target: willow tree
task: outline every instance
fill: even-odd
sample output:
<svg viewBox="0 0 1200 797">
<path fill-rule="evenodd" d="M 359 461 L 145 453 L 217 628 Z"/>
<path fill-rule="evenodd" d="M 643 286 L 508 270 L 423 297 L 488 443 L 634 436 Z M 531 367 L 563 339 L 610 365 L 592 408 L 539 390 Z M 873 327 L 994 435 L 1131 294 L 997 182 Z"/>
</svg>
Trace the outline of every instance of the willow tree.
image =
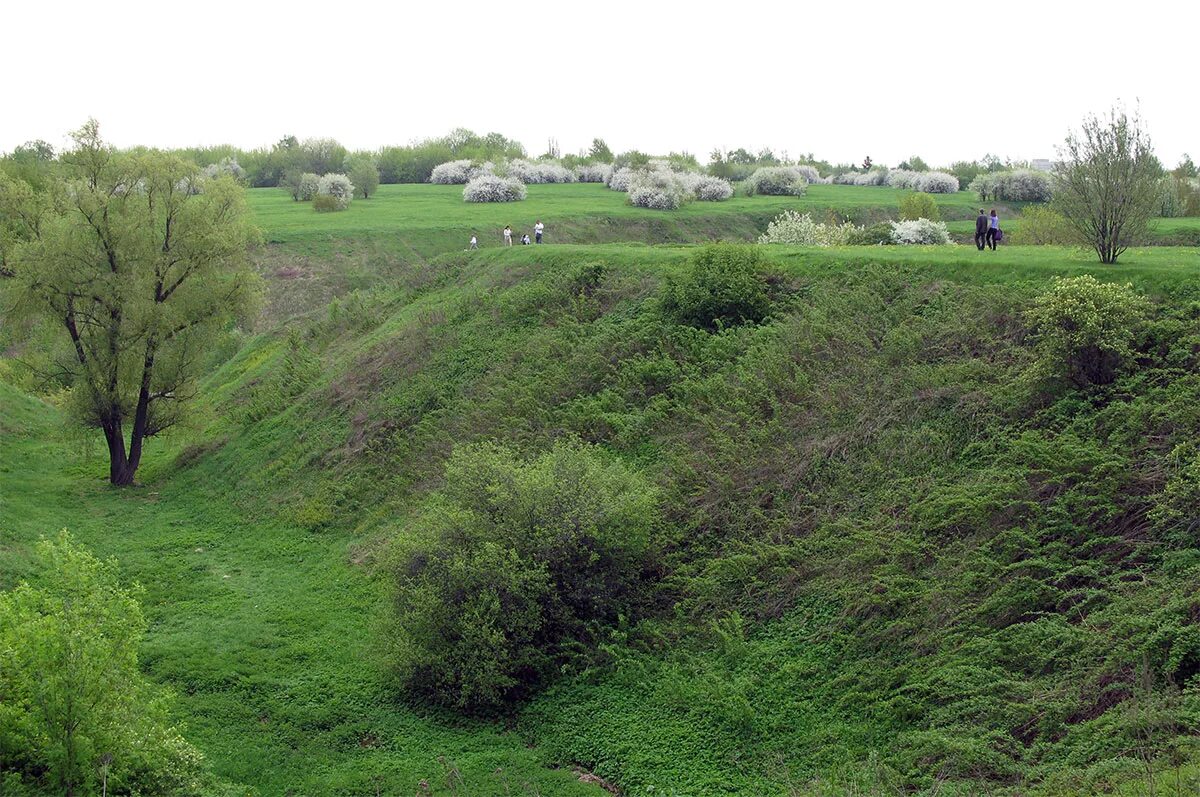
<svg viewBox="0 0 1200 797">
<path fill-rule="evenodd" d="M 179 423 L 194 395 L 197 374 L 214 333 L 247 310 L 255 297 L 256 278 L 249 263 L 249 248 L 258 236 L 250 221 L 242 190 L 229 178 L 203 180 L 194 164 L 160 152 L 121 154 L 103 142 L 93 119 L 72 135 L 74 147 L 63 155 L 62 177 L 52 188 L 49 204 L 40 211 L 37 225 L 8 257 L 25 306 L 60 324 L 68 346 L 62 365 L 72 395 L 71 406 L 80 423 L 103 431 L 110 456 L 109 480 L 115 485 L 130 485 L 140 464 L 145 440 Z"/>
</svg>

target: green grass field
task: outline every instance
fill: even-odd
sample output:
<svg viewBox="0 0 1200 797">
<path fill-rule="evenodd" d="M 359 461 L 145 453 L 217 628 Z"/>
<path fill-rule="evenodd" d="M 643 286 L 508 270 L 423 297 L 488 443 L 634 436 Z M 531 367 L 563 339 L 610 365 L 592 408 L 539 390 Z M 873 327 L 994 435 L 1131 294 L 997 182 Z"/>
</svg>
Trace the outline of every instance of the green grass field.
<svg viewBox="0 0 1200 797">
<path fill-rule="evenodd" d="M 612 191 L 600 184 L 529 185 L 527 201 L 512 203 L 464 203 L 461 185 L 382 185 L 377 195 L 367 200 L 355 200 L 346 212 L 317 214 L 308 203 L 297 203 L 279 189 L 254 189 L 249 192 L 250 203 L 267 240 L 325 254 L 331 240 L 395 239 L 397 248 L 421 256 L 465 249 L 473 231 L 478 235 L 481 247 L 500 246 L 503 226 L 511 224 L 517 238 L 540 218 L 547 226 L 547 243 L 590 243 L 614 241 L 677 242 L 752 236 L 782 211 L 789 208 L 821 214 L 829 210 L 864 220 L 893 215 L 903 192 L 891 188 L 826 185 L 811 185 L 805 197 L 738 196 L 721 203 L 694 202 L 669 213 L 630 206 L 624 193 Z M 961 218 L 974 213 L 970 192 L 939 196 L 937 200 L 945 218 Z"/>
<path fill-rule="evenodd" d="M 530 186 L 526 203 L 469 206 L 456 186 L 389 186 L 342 214 L 317 214 L 274 189 L 249 192 L 269 247 L 260 256 L 272 311 L 254 334 L 230 334 L 214 356 L 194 425 L 151 445 L 139 487 L 118 491 L 106 486 L 101 448 L 64 432 L 61 413 L 15 363 L 0 360 L 0 588 L 28 573 L 32 543 L 64 526 L 146 588 L 145 669 L 177 694 L 175 713 L 220 776 L 252 795 L 412 795 L 425 779 L 435 795 L 604 795 L 571 771 L 577 765 L 615 782 L 626 796 L 914 794 L 1077 795 L 1199 788 L 1193 764 L 1173 768 L 1156 757 L 1175 736 L 1138 736 L 1144 704 L 1124 697 L 1104 712 L 1097 694 L 1116 695 L 1139 655 L 1179 678 L 1191 655 L 1165 656 L 1196 588 L 1200 561 L 1124 534 L 1155 535 L 1146 502 L 1172 471 L 1166 453 L 1196 439 L 1195 303 L 1200 301 L 1200 250 L 1139 247 L 1108 268 L 1084 252 L 1053 247 L 854 247 L 834 250 L 768 247 L 792 297 L 771 323 L 710 336 L 663 320 L 655 299 L 665 280 L 685 275 L 695 240 L 750 237 L 783 208 L 842 211 L 864 218 L 895 208 L 898 191 L 815 185 L 804 199 L 744 197 L 667 214 L 627 207 L 624 195 L 594 185 Z M 662 612 L 615 636 L 609 658 L 569 674 L 506 720 L 479 720 L 407 705 L 389 684 L 375 645 L 389 594 L 380 552 L 438 487 L 452 446 L 489 438 L 537 451 L 566 433 L 600 446 L 662 484 L 677 537 L 663 561 Z M 1055 277 L 1088 274 L 1133 285 L 1155 302 L 1154 325 L 1143 342 L 1144 379 L 1132 374 L 1107 395 L 1040 403 L 1027 393 L 1031 361 L 1021 315 Z M 320 366 L 298 395 L 271 395 L 293 329 Z M 499 228 L 531 226 L 536 217 L 547 223 L 549 246 L 500 248 Z M 938 199 L 947 218 L 974 213 L 967 193 Z M 1065 612 L 1085 593 L 1091 615 L 1079 625 Z M 245 420 L 255 395 L 268 397 L 265 418 Z M 485 250 L 461 252 L 474 230 Z M 1011 621 L 1036 603 L 1038 620 Z M 1164 689 L 1190 711 L 1195 698 Z"/>
</svg>

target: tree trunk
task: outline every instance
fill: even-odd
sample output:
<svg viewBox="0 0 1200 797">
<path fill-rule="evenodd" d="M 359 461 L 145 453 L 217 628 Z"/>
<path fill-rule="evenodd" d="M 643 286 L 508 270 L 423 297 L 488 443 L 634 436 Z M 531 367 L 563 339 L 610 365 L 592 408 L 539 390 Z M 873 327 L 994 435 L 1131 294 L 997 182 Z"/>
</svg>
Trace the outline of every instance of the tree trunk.
<svg viewBox="0 0 1200 797">
<path fill-rule="evenodd" d="M 116 486 L 125 486 L 133 484 L 134 476 L 137 466 L 136 462 L 131 462 L 127 456 L 120 421 L 105 423 L 103 428 L 109 451 L 110 461 L 110 483 Z"/>
</svg>

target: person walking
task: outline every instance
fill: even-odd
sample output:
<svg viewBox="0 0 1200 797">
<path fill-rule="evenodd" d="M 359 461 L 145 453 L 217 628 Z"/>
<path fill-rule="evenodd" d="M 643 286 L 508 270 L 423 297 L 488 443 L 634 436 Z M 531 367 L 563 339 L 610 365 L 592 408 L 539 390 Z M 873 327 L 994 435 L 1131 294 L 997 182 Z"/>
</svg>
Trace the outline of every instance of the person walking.
<svg viewBox="0 0 1200 797">
<path fill-rule="evenodd" d="M 975 225 L 975 231 L 974 240 L 979 251 L 985 250 L 985 242 L 989 223 L 984 209 L 980 209 Z"/>
<path fill-rule="evenodd" d="M 1000 229 L 998 216 L 996 210 L 992 209 L 990 213 L 988 229 L 986 235 L 986 241 L 991 250 L 995 251 L 997 247 L 997 241 L 1000 236 Z"/>
<path fill-rule="evenodd" d="M 478 248 L 477 236 L 473 233 L 470 239 L 469 250 L 477 250 Z"/>
<path fill-rule="evenodd" d="M 535 235 L 535 240 L 537 244 L 541 244 L 543 235 L 544 227 L 543 223 L 539 220 L 537 220 L 534 227 Z"/>
<path fill-rule="evenodd" d="M 512 231 L 510 225 L 506 225 L 503 231 L 504 246 L 512 246 Z"/>
</svg>

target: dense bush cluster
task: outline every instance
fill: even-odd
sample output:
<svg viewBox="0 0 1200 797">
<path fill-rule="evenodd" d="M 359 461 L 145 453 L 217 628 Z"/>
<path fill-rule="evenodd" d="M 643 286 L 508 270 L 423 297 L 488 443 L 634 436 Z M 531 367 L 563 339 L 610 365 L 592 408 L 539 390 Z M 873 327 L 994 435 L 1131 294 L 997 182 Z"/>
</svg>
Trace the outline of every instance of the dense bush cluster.
<svg viewBox="0 0 1200 797">
<path fill-rule="evenodd" d="M 656 491 L 633 472 L 584 444 L 566 441 L 529 460 L 510 448 L 487 443 L 457 448 L 446 465 L 444 490 L 397 544 L 394 573 L 396 614 L 390 646 L 392 666 L 402 687 L 416 697 L 473 711 L 492 710 L 536 690 L 548 677 L 581 658 L 621 619 L 636 611 L 643 574 L 653 550 L 658 511 Z"/>
<path fill-rule="evenodd" d="M 607 187 L 612 190 L 622 192 L 627 192 L 637 172 L 635 169 L 628 167 L 622 167 L 612 171 L 607 182 Z"/>
<path fill-rule="evenodd" d="M 899 203 L 899 211 L 901 220 L 915 220 L 923 218 L 935 221 L 940 220 L 940 212 L 936 202 L 930 194 L 917 192 L 902 196 Z"/>
<path fill-rule="evenodd" d="M 7 794 L 93 794 L 168 794 L 183 797 L 205 794 L 203 760 L 170 723 L 164 694 L 142 674 L 137 658 L 147 626 L 137 599 L 139 591 L 121 585 L 114 562 L 97 560 L 63 531 L 55 540 L 43 540 L 37 547 L 38 569 L 31 579 L 0 595 L 0 792 Z"/>
<path fill-rule="evenodd" d="M 731 184 L 722 178 L 704 175 L 696 175 L 690 181 L 690 188 L 695 198 L 700 201 L 725 201 L 733 196 L 734 190 Z"/>
<path fill-rule="evenodd" d="M 610 164 L 602 163 L 593 163 L 591 164 L 581 164 L 575 167 L 576 178 L 578 182 L 587 183 L 607 183 L 613 174 L 613 169 Z"/>
<path fill-rule="evenodd" d="M 206 166 L 200 171 L 205 179 L 213 179 L 223 176 L 230 177 L 240 182 L 246 179 L 246 171 L 239 164 L 236 157 L 229 156 L 216 163 L 213 163 Z"/>
<path fill-rule="evenodd" d="M 566 183 L 575 182 L 577 178 L 574 172 L 563 167 L 561 163 L 553 161 L 532 161 L 521 159 L 508 161 L 503 170 L 505 176 L 516 179 L 527 184 L 554 183 Z"/>
<path fill-rule="evenodd" d="M 1131 285 L 1101 282 L 1091 275 L 1056 279 L 1051 290 L 1039 297 L 1027 315 L 1036 338 L 1036 345 L 1047 376 L 1066 380 L 1077 389 L 1110 384 L 1116 379 L 1119 368 L 1132 357 L 1135 339 L 1148 309 L 1145 300 L 1134 291 Z"/>
<path fill-rule="evenodd" d="M 663 291 L 662 307 L 666 315 L 677 323 L 711 331 L 762 321 L 770 314 L 773 304 L 768 285 L 771 272 L 758 247 L 746 245 L 718 244 L 704 247 L 694 255 L 687 274 L 681 279 L 669 280 Z"/>
<path fill-rule="evenodd" d="M 1046 173 L 1028 169 L 979 173 L 967 187 L 985 201 L 990 199 L 1005 201 L 1048 202 L 1052 197 L 1052 176 Z"/>
<path fill-rule="evenodd" d="M 808 212 L 803 214 L 795 210 L 785 210 L 782 214 L 769 223 L 767 230 L 759 239 L 760 244 L 785 244 L 823 247 L 849 245 L 856 242 L 864 229 L 849 222 L 838 224 L 817 223 Z"/>
<path fill-rule="evenodd" d="M 958 179 L 949 173 L 935 171 L 919 172 L 901 169 L 894 169 L 886 172 L 886 184 L 890 187 L 913 190 L 925 193 L 956 193 L 959 189 Z"/>
<path fill-rule="evenodd" d="M 874 169 L 863 172 L 846 171 L 834 176 L 831 180 L 836 184 L 867 186 L 882 186 L 887 184 L 889 172 L 885 169 Z"/>
<path fill-rule="evenodd" d="M 463 190 L 464 201 L 481 203 L 486 202 L 507 202 L 525 200 L 527 193 L 525 185 L 518 180 L 510 177 L 502 177 L 488 172 L 474 177 L 466 184 Z"/>
<path fill-rule="evenodd" d="M 658 210 L 673 210 L 678 208 L 691 198 L 687 182 L 680 174 L 664 169 L 638 171 L 630 181 L 628 191 L 630 205 Z"/>
<path fill-rule="evenodd" d="M 745 181 L 744 186 L 747 194 L 752 196 L 756 194 L 787 196 L 800 196 L 806 193 L 809 182 L 806 178 L 804 169 L 811 169 L 811 167 L 793 167 L 781 166 L 759 168 Z"/>
<path fill-rule="evenodd" d="M 947 227 L 943 222 L 921 218 L 913 220 L 890 221 L 892 242 L 899 245 L 943 245 L 952 243 Z"/>
<path fill-rule="evenodd" d="M 436 184 L 465 184 L 477 176 L 494 173 L 496 167 L 490 162 L 478 163 L 470 160 L 462 159 L 439 164 L 432 169 L 429 181 Z"/>
<path fill-rule="evenodd" d="M 320 176 L 314 173 L 304 173 L 296 176 L 294 183 L 294 198 L 300 201 L 310 201 L 320 191 Z"/>
<path fill-rule="evenodd" d="M 348 208 L 354 196 L 354 186 L 348 176 L 343 174 L 330 173 L 321 176 L 318 181 L 317 197 L 330 197 L 332 201 L 332 206 L 329 200 L 323 200 L 328 207 L 323 209 L 344 210 Z"/>
</svg>

